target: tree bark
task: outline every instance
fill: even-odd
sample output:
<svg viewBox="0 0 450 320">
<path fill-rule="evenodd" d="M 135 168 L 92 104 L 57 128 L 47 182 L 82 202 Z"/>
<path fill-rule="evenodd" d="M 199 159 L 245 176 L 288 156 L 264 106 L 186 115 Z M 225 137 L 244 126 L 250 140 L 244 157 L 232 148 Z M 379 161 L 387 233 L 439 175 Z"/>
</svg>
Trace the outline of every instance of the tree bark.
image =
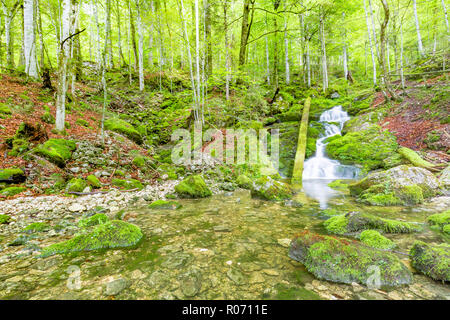
<svg viewBox="0 0 450 320">
<path fill-rule="evenodd" d="M 35 39 L 35 16 L 34 7 L 35 5 L 34 0 L 24 0 L 24 45 L 25 67 L 25 71 L 27 75 L 34 78 L 38 77 L 36 60 Z"/>
<path fill-rule="evenodd" d="M 144 78 L 143 57 L 143 37 L 142 26 L 141 17 L 140 0 L 136 0 L 137 17 L 138 39 L 138 58 L 139 64 L 138 62 L 139 68 L 139 90 L 142 92 L 144 89 Z"/>
<path fill-rule="evenodd" d="M 367 13 L 366 2 L 367 1 L 363 0 L 365 13 L 366 19 L 367 28 L 368 32 L 369 44 L 372 58 L 373 72 L 373 81 L 375 87 L 377 83 L 376 60 L 375 62 L 375 58 L 374 51 L 372 43 L 370 28 L 369 19 Z"/>
<path fill-rule="evenodd" d="M 416 0 L 413 0 L 413 4 L 414 12 L 416 27 L 417 36 L 418 50 L 421 57 L 425 56 L 425 53 L 423 47 L 421 35 L 420 30 L 419 19 L 418 21 L 417 7 Z"/>
</svg>

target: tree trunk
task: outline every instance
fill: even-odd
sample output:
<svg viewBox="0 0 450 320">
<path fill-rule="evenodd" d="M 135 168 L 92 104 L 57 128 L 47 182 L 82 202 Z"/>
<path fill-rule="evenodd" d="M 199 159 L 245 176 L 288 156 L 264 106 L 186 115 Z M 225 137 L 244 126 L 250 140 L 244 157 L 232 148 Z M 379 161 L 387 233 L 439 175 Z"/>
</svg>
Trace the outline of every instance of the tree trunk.
<svg viewBox="0 0 450 320">
<path fill-rule="evenodd" d="M 343 52 L 343 63 L 344 73 L 344 77 L 347 81 L 348 77 L 348 66 L 347 61 L 348 63 L 347 56 L 347 42 L 346 37 L 345 18 L 345 12 L 342 14 L 343 18 L 343 23 L 344 29 L 343 33 L 344 33 L 343 39 L 344 37 Z"/>
<path fill-rule="evenodd" d="M 195 0 L 195 25 L 196 53 L 196 67 L 197 89 L 197 99 L 198 97 L 197 104 L 198 102 L 197 109 L 197 113 L 200 108 L 201 91 L 200 88 L 201 84 L 200 79 L 200 51 L 199 22 L 199 8 L 198 1 L 200 0 Z M 201 115 L 201 118 L 203 118 L 203 115 Z M 200 121 L 200 118 L 196 119 Z"/>
<path fill-rule="evenodd" d="M 367 1 L 363 0 L 366 19 L 367 28 L 368 32 L 369 44 L 372 58 L 373 72 L 373 81 L 375 87 L 377 83 L 377 81 L 376 64 L 373 46 L 372 43 L 370 28 L 369 19 L 367 13 L 366 2 Z"/>
<path fill-rule="evenodd" d="M 27 75 L 34 78 L 38 77 L 36 61 L 35 38 L 35 27 L 34 0 L 24 0 L 24 44 L 25 66 L 25 71 Z"/>
<path fill-rule="evenodd" d="M 413 0 L 413 4 L 414 12 L 416 27 L 417 34 L 418 50 L 421 57 L 425 56 L 424 50 L 423 47 L 421 35 L 420 31 L 420 27 L 417 13 L 417 9 L 416 0 Z"/>
<path fill-rule="evenodd" d="M 225 42 L 225 48 L 226 52 L 225 55 L 226 75 L 226 100 L 228 101 L 230 97 L 230 92 L 229 88 L 230 78 L 229 71 L 230 67 L 229 50 L 228 27 L 227 22 L 227 3 L 228 2 L 224 1 L 224 22 Z"/>
<path fill-rule="evenodd" d="M 249 27 L 249 23 L 248 18 L 249 20 L 250 6 L 250 0 L 244 0 L 243 13 L 242 19 L 241 34 L 241 38 L 239 56 L 239 65 L 241 66 L 245 64 L 247 41 L 247 36 Z"/>
<path fill-rule="evenodd" d="M 380 50 L 379 61 L 382 71 L 382 82 L 381 80 L 383 94 L 384 94 L 386 101 L 391 100 L 396 100 L 398 99 L 394 91 L 391 87 L 390 81 L 390 77 L 387 68 L 386 57 L 385 53 L 386 43 L 386 31 L 389 20 L 390 15 L 389 11 L 389 7 L 386 0 L 380 0 L 383 6 L 384 12 L 384 19 L 381 25 L 380 32 Z"/>
<path fill-rule="evenodd" d="M 211 37 L 211 2 L 207 0 L 205 0 L 205 9 L 204 7 L 205 13 L 205 27 L 206 49 L 206 59 L 207 73 L 208 77 L 212 74 L 213 68 L 213 59 Z"/>
<path fill-rule="evenodd" d="M 119 0 L 116 0 L 116 12 L 118 28 L 118 49 L 119 53 L 120 65 L 125 65 L 125 59 L 123 54 L 122 45 L 121 25 L 121 18 L 120 13 L 121 9 L 119 6 Z"/>
<path fill-rule="evenodd" d="M 379 56 L 379 47 L 377 42 L 376 29 L 374 19 L 372 3 L 372 0 L 369 0 L 369 6 L 371 21 L 372 24 L 373 40 L 376 51 L 376 55 Z"/>
<path fill-rule="evenodd" d="M 284 19 L 284 36 L 285 54 L 285 75 L 286 79 L 285 80 L 287 85 L 289 85 L 290 81 L 290 77 L 289 60 L 289 43 L 287 35 L 287 20 L 285 16 Z"/>
<path fill-rule="evenodd" d="M 144 78 L 143 57 L 143 35 L 142 28 L 141 15 L 140 4 L 140 0 L 136 0 L 137 17 L 138 39 L 138 44 L 139 74 L 139 88 L 141 92 L 144 90 Z"/>
<path fill-rule="evenodd" d="M 449 24 L 448 20 L 446 6 L 445 7 L 445 2 L 446 1 L 442 0 L 442 4 L 444 13 L 444 17 L 446 26 L 447 33 L 450 33 Z"/>
<path fill-rule="evenodd" d="M 130 34 L 131 42 L 133 47 L 134 59 L 134 71 L 136 71 L 137 70 L 138 56 L 137 50 L 135 30 L 134 19 L 133 11 L 132 9 L 130 0 L 128 0 L 129 14 L 130 30 Z"/>
<path fill-rule="evenodd" d="M 270 64 L 269 47 L 268 38 L 266 34 L 265 38 L 265 42 L 266 60 L 266 72 L 267 84 L 270 85 Z M 266 33 L 268 29 L 267 18 L 267 14 L 265 18 L 266 31 Z"/>
<path fill-rule="evenodd" d="M 324 21 L 325 19 L 323 15 L 320 15 L 320 26 L 321 40 L 322 58 L 322 62 L 323 82 L 323 91 L 325 92 L 328 88 L 328 76 L 327 59 L 326 50 L 324 25 Z"/>
<path fill-rule="evenodd" d="M 107 58 L 106 62 L 107 64 L 107 68 L 112 68 L 114 67 L 113 58 L 112 45 L 111 24 L 111 0 L 106 0 L 106 4 L 105 23 L 105 39 L 107 51 L 106 52 Z"/>
</svg>

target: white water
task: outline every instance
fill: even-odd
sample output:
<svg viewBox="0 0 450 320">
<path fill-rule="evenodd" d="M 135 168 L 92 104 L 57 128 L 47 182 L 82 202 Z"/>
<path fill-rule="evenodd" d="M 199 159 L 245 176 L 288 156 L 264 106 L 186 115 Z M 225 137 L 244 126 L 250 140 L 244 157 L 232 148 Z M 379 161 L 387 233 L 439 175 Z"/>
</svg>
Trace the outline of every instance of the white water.
<svg viewBox="0 0 450 320">
<path fill-rule="evenodd" d="M 331 109 L 326 111 L 321 115 L 319 120 L 324 126 L 324 134 L 320 136 L 316 143 L 316 152 L 314 156 L 305 161 L 303 175 L 303 187 L 306 194 L 310 197 L 318 201 L 321 209 L 326 209 L 330 199 L 341 196 L 341 193 L 329 187 L 328 183 L 337 179 L 356 179 L 359 174 L 359 169 L 353 166 L 343 165 L 338 161 L 327 158 L 325 151 L 326 143 L 323 142 L 328 138 L 337 134 L 341 134 L 341 131 L 344 125 L 350 118 L 346 112 L 342 110 L 342 106 L 336 106 Z"/>
<path fill-rule="evenodd" d="M 342 106 L 336 106 L 331 109 L 326 111 L 321 115 L 319 120 L 324 126 L 324 134 L 320 136 L 316 143 L 316 152 L 314 156 L 304 162 L 303 180 L 322 179 L 330 180 L 339 179 L 356 179 L 359 173 L 359 169 L 353 166 L 343 165 L 338 161 L 330 159 L 325 154 L 326 143 L 323 142 L 328 138 L 335 135 L 340 134 L 345 122 L 349 120 L 350 118 L 346 112 L 342 110 Z"/>
</svg>

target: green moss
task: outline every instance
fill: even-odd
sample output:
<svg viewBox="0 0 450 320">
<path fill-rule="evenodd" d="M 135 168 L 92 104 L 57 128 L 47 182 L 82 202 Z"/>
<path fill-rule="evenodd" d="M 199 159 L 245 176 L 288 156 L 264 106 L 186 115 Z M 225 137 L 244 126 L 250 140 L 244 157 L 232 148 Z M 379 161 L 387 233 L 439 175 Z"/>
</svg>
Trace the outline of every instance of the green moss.
<svg viewBox="0 0 450 320">
<path fill-rule="evenodd" d="M 157 201 L 152 202 L 148 207 L 151 209 L 174 209 L 172 210 L 178 209 L 182 207 L 182 205 L 175 201 L 155 200 Z"/>
<path fill-rule="evenodd" d="M 351 164 L 361 164 L 367 171 L 379 168 L 387 168 L 385 160 L 396 155 L 396 151 L 398 147 L 395 136 L 387 131 L 382 131 L 380 127 L 376 125 L 374 125 L 367 129 L 355 132 L 351 132 L 341 137 L 335 138 L 327 144 L 326 150 L 330 157 L 340 160 L 344 163 Z"/>
<path fill-rule="evenodd" d="M 414 268 L 426 275 L 436 280 L 450 281 L 450 245 L 444 244 L 433 246 L 421 241 L 415 241 L 410 251 L 411 263 Z"/>
<path fill-rule="evenodd" d="M 395 194 L 391 192 L 385 193 L 378 193 L 364 192 L 359 198 L 362 202 L 370 205 L 381 206 L 390 206 L 399 205 L 403 204 L 401 200 L 395 196 Z"/>
<path fill-rule="evenodd" d="M 79 178 L 72 178 L 68 183 L 66 187 L 66 192 L 83 192 L 84 189 L 88 186 L 87 182 L 83 179 Z"/>
<path fill-rule="evenodd" d="M 201 176 L 197 175 L 193 175 L 186 178 L 182 181 L 176 186 L 175 185 L 175 190 L 180 197 L 185 198 L 202 198 L 211 196 L 212 194 L 211 190 L 209 189 L 204 180 Z"/>
<path fill-rule="evenodd" d="M 12 150 L 7 154 L 10 156 L 17 156 L 23 153 L 28 150 L 29 144 L 29 143 L 27 140 L 23 139 L 14 139 L 12 142 L 12 146 L 13 146 Z"/>
<path fill-rule="evenodd" d="M 276 201 L 289 199 L 292 197 L 293 191 L 289 185 L 285 183 L 275 180 L 267 176 L 263 176 L 256 180 L 252 188 L 251 193 L 252 197 L 260 198 L 267 200 Z"/>
<path fill-rule="evenodd" d="M 441 213 L 431 215 L 427 217 L 427 221 L 430 225 L 438 227 L 440 231 L 442 231 L 445 233 L 450 233 L 450 209 L 446 211 Z"/>
<path fill-rule="evenodd" d="M 136 189 L 142 190 L 144 187 L 140 181 L 135 179 L 121 180 L 123 179 L 112 179 L 111 184 L 117 187 L 123 188 L 127 190 Z"/>
<path fill-rule="evenodd" d="M 139 168 L 143 168 L 146 164 L 145 157 L 141 156 L 136 156 L 133 160 L 132 162 L 135 166 Z"/>
<path fill-rule="evenodd" d="M 16 168 L 8 168 L 6 169 L 1 169 L 0 172 L 0 182 L 24 182 L 26 178 L 24 173 L 22 169 Z"/>
<path fill-rule="evenodd" d="M 320 300 L 320 296 L 316 293 L 312 291 L 306 289 L 302 287 L 288 287 L 287 285 L 283 284 L 279 284 L 274 288 L 278 291 L 275 297 L 276 300 Z"/>
<path fill-rule="evenodd" d="M 84 127 L 89 127 L 89 122 L 85 120 L 80 118 L 81 119 L 77 119 L 76 121 L 76 125 L 77 124 Z"/>
<path fill-rule="evenodd" d="M 55 124 L 55 119 L 53 115 L 48 111 L 47 111 L 41 116 L 41 120 L 46 123 L 51 124 Z"/>
<path fill-rule="evenodd" d="M 142 138 L 140 133 L 129 123 L 121 119 L 116 118 L 112 118 L 105 121 L 104 125 L 107 130 L 110 130 L 123 135 L 130 139 L 131 140 L 139 144 L 142 144 Z"/>
<path fill-rule="evenodd" d="M 11 220 L 10 216 L 4 214 L 0 214 L 0 224 L 8 224 Z"/>
<path fill-rule="evenodd" d="M 108 222 L 110 220 L 109 219 L 105 214 L 101 213 L 97 213 L 92 216 L 82 219 L 78 222 L 78 226 L 81 228 L 85 228 L 90 227 Z"/>
<path fill-rule="evenodd" d="M 392 249 L 397 246 L 394 242 L 387 238 L 381 235 L 378 231 L 374 230 L 364 230 L 360 235 L 360 241 L 369 246 L 374 248 L 385 249 Z"/>
<path fill-rule="evenodd" d="M 335 180 L 329 183 L 328 184 L 329 187 L 338 190 L 347 190 L 348 188 L 348 184 L 343 182 L 342 181 L 342 180 Z"/>
<path fill-rule="evenodd" d="M 433 164 L 421 158 L 418 153 L 413 150 L 410 149 L 405 147 L 402 147 L 398 149 L 398 153 L 400 154 L 413 165 L 419 167 L 427 168 L 435 166 Z"/>
<path fill-rule="evenodd" d="M 35 233 L 42 232 L 46 231 L 50 229 L 50 227 L 47 223 L 41 222 L 34 222 L 36 223 L 32 223 L 23 229 L 22 232 L 27 233 Z"/>
<path fill-rule="evenodd" d="M 417 185 L 410 185 L 408 186 L 404 186 L 400 189 L 398 193 L 399 195 L 398 197 L 402 200 L 404 204 L 410 205 L 419 204 L 423 202 L 424 200 L 423 192 L 421 187 Z"/>
<path fill-rule="evenodd" d="M 250 178 L 249 178 L 245 175 L 242 174 L 237 177 L 236 182 L 239 187 L 246 189 L 251 189 L 252 187 L 252 182 Z"/>
<path fill-rule="evenodd" d="M 86 177 L 86 179 L 89 185 L 90 185 L 94 188 L 101 188 L 102 186 L 102 185 L 99 179 L 94 175 L 90 175 Z"/>
<path fill-rule="evenodd" d="M 25 191 L 28 188 L 22 187 L 9 187 L 0 191 L 0 194 L 7 197 L 13 196 Z"/>
<path fill-rule="evenodd" d="M 307 270 L 320 279 L 324 280 L 349 284 L 355 282 L 365 285 L 373 284 L 371 281 L 374 271 L 378 271 L 379 277 L 379 286 L 398 286 L 412 283 L 412 274 L 405 265 L 401 262 L 397 256 L 389 252 L 382 251 L 362 245 L 355 241 L 350 241 L 346 239 L 320 235 L 306 231 L 304 231 L 297 236 L 292 242 L 289 254 L 291 258 L 304 264 Z"/>
<path fill-rule="evenodd" d="M 35 148 L 34 151 L 35 153 L 44 157 L 50 161 L 50 162 L 54 163 L 60 167 L 64 167 L 66 162 L 72 158 L 72 153 L 76 148 L 76 143 L 70 140 L 60 139 L 49 139 L 49 140 Z"/>
<path fill-rule="evenodd" d="M 350 213 L 346 214 L 335 216 L 323 222 L 324 226 L 328 232 L 341 235 L 371 229 L 381 230 L 387 233 L 409 233 L 419 231 L 419 227 L 411 223 L 382 218 L 364 213 Z"/>
<path fill-rule="evenodd" d="M 65 254 L 73 252 L 89 251 L 105 249 L 113 249 L 133 247 L 139 243 L 144 236 L 139 227 L 119 220 L 113 220 L 96 226 L 90 231 L 86 233 L 78 235 L 71 239 L 60 243 L 55 244 L 43 249 L 41 257 L 45 257 L 56 254 Z"/>
<path fill-rule="evenodd" d="M 10 115 L 12 112 L 10 108 L 6 105 L 2 103 L 0 103 L 0 114 L 6 115 Z"/>
</svg>

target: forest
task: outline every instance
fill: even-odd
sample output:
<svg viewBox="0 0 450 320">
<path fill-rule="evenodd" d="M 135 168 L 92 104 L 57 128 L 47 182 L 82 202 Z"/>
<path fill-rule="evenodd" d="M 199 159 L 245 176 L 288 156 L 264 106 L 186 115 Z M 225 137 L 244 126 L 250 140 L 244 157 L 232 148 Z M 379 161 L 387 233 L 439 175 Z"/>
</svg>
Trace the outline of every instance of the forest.
<svg viewBox="0 0 450 320">
<path fill-rule="evenodd" d="M 239 1 L 197 0 L 0 0 L 0 300 L 446 300 L 450 299 L 450 97 L 449 89 L 450 37 L 447 0 L 243 0 Z"/>
</svg>

